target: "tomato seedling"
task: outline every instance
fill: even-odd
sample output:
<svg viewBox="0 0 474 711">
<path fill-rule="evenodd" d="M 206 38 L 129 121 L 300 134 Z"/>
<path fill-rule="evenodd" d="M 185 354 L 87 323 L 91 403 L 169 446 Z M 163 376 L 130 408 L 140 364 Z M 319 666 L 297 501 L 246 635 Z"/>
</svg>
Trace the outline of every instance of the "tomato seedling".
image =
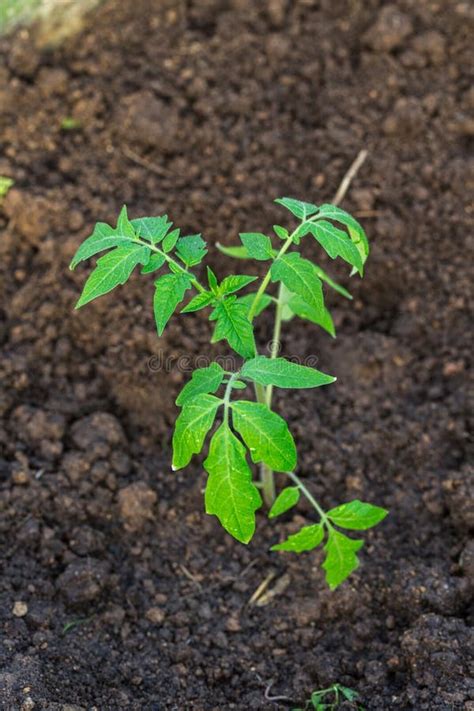
<svg viewBox="0 0 474 711">
<path fill-rule="evenodd" d="M 310 708 L 316 711 L 334 711 L 346 702 L 350 702 L 351 706 L 359 711 L 364 711 L 363 707 L 359 705 L 354 706 L 358 698 L 358 693 L 353 690 L 338 683 L 337 683 L 325 689 L 317 690 L 312 693 L 304 708 L 295 708 L 291 711 L 309 711 Z"/>
<path fill-rule="evenodd" d="M 175 401 L 180 410 L 173 436 L 172 468 L 177 471 L 188 465 L 193 455 L 201 452 L 208 434 L 213 430 L 204 467 L 208 475 L 205 493 L 205 512 L 217 516 L 223 527 L 240 542 L 249 543 L 255 531 L 255 514 L 262 504 L 262 493 L 272 519 L 297 505 L 300 495 L 305 496 L 314 509 L 317 520 L 273 547 L 277 551 L 308 552 L 324 543 L 325 558 L 323 564 L 328 585 L 334 590 L 359 564 L 357 553 L 363 545 L 363 539 L 354 539 L 337 529 L 364 530 L 373 527 L 387 515 L 386 509 L 356 500 L 324 511 L 295 472 L 297 457 L 295 442 L 285 420 L 271 409 L 273 387 L 295 389 L 324 387 L 336 381 L 334 376 L 278 356 L 280 336 L 283 323 L 296 316 L 318 325 L 334 337 L 334 323 L 324 301 L 323 285 L 333 289 L 344 298 L 351 299 L 350 293 L 335 281 L 318 265 L 303 257 L 298 249 L 304 238 L 313 238 L 332 259 L 340 258 L 350 265 L 353 274 L 363 275 L 369 247 L 364 230 L 354 218 L 335 204 L 316 205 L 291 198 L 275 200 L 296 218 L 298 223 L 292 231 L 275 224 L 273 238 L 260 232 L 241 233 L 239 246 L 218 248 L 225 254 L 238 259 L 265 262 L 269 265 L 257 289 L 241 295 L 242 290 L 258 280 L 254 275 L 230 274 L 220 281 L 208 266 L 205 283 L 199 279 L 195 270 L 207 254 L 207 246 L 200 234 L 182 236 L 166 216 L 129 219 L 126 207 L 122 208 L 115 227 L 98 222 L 93 232 L 79 248 L 71 263 L 71 268 L 105 250 L 86 282 L 76 308 L 81 307 L 126 282 L 137 266 L 144 275 L 161 273 L 155 280 L 153 307 L 158 336 L 162 334 L 170 318 L 189 294 L 190 299 L 180 311 L 184 315 L 207 308 L 214 327 L 212 343 L 224 340 L 244 362 L 232 371 L 224 369 L 217 361 L 195 370 Z M 269 308 L 275 309 L 274 332 L 270 357 L 258 353 L 254 331 L 254 320 Z M 286 475 L 290 482 L 275 499 L 274 471 Z M 256 401 L 242 398 L 242 392 L 250 383 L 255 389 Z M 261 481 L 254 480 L 250 461 L 260 466 Z M 274 284 L 278 286 L 276 293 L 270 293 Z"/>
</svg>

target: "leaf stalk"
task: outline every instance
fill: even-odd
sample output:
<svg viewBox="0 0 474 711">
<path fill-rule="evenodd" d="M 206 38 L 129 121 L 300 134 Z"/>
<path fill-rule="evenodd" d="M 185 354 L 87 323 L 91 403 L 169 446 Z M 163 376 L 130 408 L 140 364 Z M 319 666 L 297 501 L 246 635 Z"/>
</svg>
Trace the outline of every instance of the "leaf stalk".
<svg viewBox="0 0 474 711">
<path fill-rule="evenodd" d="M 299 489 L 316 511 L 320 517 L 322 523 L 330 529 L 333 528 L 331 523 L 328 517 L 311 493 L 303 483 L 299 477 L 293 472 L 284 472 L 296 485 Z"/>
</svg>

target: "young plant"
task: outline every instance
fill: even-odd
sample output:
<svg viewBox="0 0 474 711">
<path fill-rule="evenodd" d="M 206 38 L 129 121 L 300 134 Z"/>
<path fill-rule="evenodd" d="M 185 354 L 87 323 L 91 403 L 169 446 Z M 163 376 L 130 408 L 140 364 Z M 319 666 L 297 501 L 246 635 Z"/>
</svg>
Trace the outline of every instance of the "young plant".
<svg viewBox="0 0 474 711">
<path fill-rule="evenodd" d="M 361 226 L 354 218 L 334 204 L 315 205 L 290 198 L 275 200 L 298 220 L 292 232 L 280 225 L 273 226 L 274 238 L 260 232 L 240 233 L 241 246 L 219 248 L 224 254 L 243 260 L 254 260 L 267 263 L 267 269 L 257 288 L 242 295 L 241 291 L 258 280 L 256 276 L 232 273 L 220 281 L 208 266 L 206 284 L 197 277 L 196 269 L 208 252 L 201 234 L 182 236 L 166 216 L 129 219 L 124 205 L 115 227 L 98 222 L 93 232 L 79 248 L 71 263 L 72 270 L 81 262 L 105 251 L 87 280 L 76 307 L 81 307 L 126 282 L 136 267 L 140 266 L 142 275 L 154 274 L 153 306 L 158 336 L 162 334 L 170 318 L 187 296 L 192 296 L 181 310 L 182 315 L 206 309 L 214 326 L 212 343 L 224 340 L 243 362 L 232 370 L 226 370 L 217 361 L 195 370 L 175 401 L 181 410 L 174 429 L 172 467 L 176 471 L 187 466 L 193 455 L 201 452 L 207 436 L 213 430 L 204 467 L 208 474 L 205 496 L 205 512 L 217 516 L 223 527 L 240 542 L 249 543 L 255 531 L 255 513 L 262 505 L 261 491 L 272 519 L 294 507 L 302 494 L 315 510 L 317 521 L 273 546 L 272 550 L 298 552 L 309 551 L 324 543 L 326 580 L 332 590 L 342 583 L 359 564 L 357 553 L 363 545 L 363 539 L 354 539 L 339 530 L 366 530 L 378 524 L 387 514 L 386 509 L 356 500 L 324 511 L 295 472 L 297 455 L 294 439 L 284 419 L 271 409 L 273 388 L 295 389 L 320 387 L 334 382 L 336 377 L 278 356 L 282 324 L 295 316 L 320 326 L 331 335 L 335 335 L 334 323 L 324 301 L 323 284 L 347 299 L 352 298 L 348 291 L 332 279 L 322 268 L 302 256 L 298 248 L 306 238 L 313 238 L 332 259 L 340 258 L 351 266 L 352 273 L 362 276 L 369 249 L 367 238 Z M 258 352 L 254 332 L 254 320 L 271 307 L 275 315 L 272 349 L 269 357 Z M 291 482 L 275 498 L 274 472 L 283 473 Z M 250 383 L 255 388 L 256 402 L 241 395 Z M 255 482 L 249 457 L 252 463 L 260 466 L 261 480 Z M 278 287 L 275 293 L 268 293 L 274 283 Z"/>
<path fill-rule="evenodd" d="M 14 180 L 8 177 L 0 175 L 0 202 L 4 199 L 14 184 Z"/>
<path fill-rule="evenodd" d="M 306 703 L 304 708 L 295 708 L 291 711 L 309 711 L 310 708 L 316 711 L 335 711 L 340 705 L 346 702 L 356 702 L 358 698 L 358 693 L 353 690 L 338 683 L 337 683 L 325 689 L 317 690 L 312 693 L 310 698 Z M 363 707 L 358 704 L 355 708 L 359 711 L 363 711 Z"/>
</svg>

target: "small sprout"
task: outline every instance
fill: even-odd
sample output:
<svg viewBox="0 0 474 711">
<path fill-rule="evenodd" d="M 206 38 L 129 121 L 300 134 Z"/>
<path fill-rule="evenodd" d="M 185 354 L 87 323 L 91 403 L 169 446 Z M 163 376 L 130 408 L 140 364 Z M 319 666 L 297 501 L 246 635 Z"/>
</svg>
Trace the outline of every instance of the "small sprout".
<svg viewBox="0 0 474 711">
<path fill-rule="evenodd" d="M 357 692 L 338 683 L 337 683 L 325 689 L 313 691 L 313 692 L 303 708 L 293 708 L 292 711 L 336 711 L 345 701 L 350 702 L 351 707 L 358 711 L 364 711 L 363 707 L 356 703 L 359 696 Z"/>
<path fill-rule="evenodd" d="M 315 521 L 275 544 L 271 550 L 301 553 L 322 547 L 325 555 L 322 565 L 330 589 L 338 587 L 359 565 L 358 552 L 363 545 L 362 538 L 353 538 L 340 531 L 364 531 L 382 522 L 388 511 L 357 499 L 325 511 L 295 472 L 298 464 L 296 443 L 285 419 L 272 409 L 272 389 L 315 389 L 335 383 L 336 377 L 281 356 L 278 347 L 282 325 L 297 317 L 319 326 L 335 337 L 334 323 L 325 304 L 325 289 L 332 289 L 339 295 L 350 300 L 349 292 L 297 249 L 304 240 L 313 240 L 333 259 L 340 258 L 362 277 L 369 247 L 363 228 L 352 216 L 334 204 L 315 205 L 286 197 L 275 201 L 298 220 L 293 231 L 275 224 L 272 237 L 261 232 L 241 232 L 239 247 L 218 247 L 223 254 L 242 260 L 255 260 L 267 268 L 256 289 L 257 276 L 238 273 L 220 279 L 208 265 L 203 283 L 196 270 L 207 255 L 207 246 L 200 234 L 185 236 L 165 216 L 130 219 L 124 205 L 115 226 L 97 222 L 93 233 L 82 243 L 72 261 L 71 269 L 94 256 L 99 258 L 86 281 L 76 309 L 124 284 L 138 267 L 143 275 L 154 274 L 153 308 L 157 333 L 160 338 L 175 312 L 185 314 L 205 310 L 213 327 L 211 343 L 225 341 L 242 363 L 229 372 L 216 362 L 195 370 L 175 401 L 181 412 L 177 418 L 172 441 L 172 470 L 187 467 L 194 455 L 200 454 L 209 438 L 208 454 L 203 464 L 208 476 L 205 492 L 205 512 L 216 516 L 226 531 L 245 545 L 252 539 L 256 526 L 256 512 L 265 500 L 271 520 L 295 507 L 303 495 L 314 509 Z M 263 312 L 267 322 L 274 307 L 274 336 L 270 356 L 258 352 L 253 322 Z M 343 686 L 335 685 L 328 690 L 313 693 L 314 708 L 335 708 L 340 697 L 349 698 Z M 288 478 L 291 483 L 274 498 L 274 471 Z M 261 481 L 254 481 L 254 464 L 261 470 Z M 330 693 L 336 699 L 330 707 L 322 698 Z M 256 390 L 256 402 L 249 399 L 250 387 Z"/>
<path fill-rule="evenodd" d="M 67 634 L 76 628 L 86 624 L 93 619 L 94 615 L 83 618 L 77 618 L 65 623 L 62 630 L 62 634 L 65 635 Z"/>
<path fill-rule="evenodd" d="M 4 176 L 0 176 L 0 201 L 4 199 L 8 193 L 13 186 L 15 181 L 8 177 Z"/>
<path fill-rule="evenodd" d="M 78 130 L 82 128 L 82 122 L 79 120 L 72 117 L 65 117 L 61 122 L 60 126 L 62 131 L 73 131 Z"/>
</svg>

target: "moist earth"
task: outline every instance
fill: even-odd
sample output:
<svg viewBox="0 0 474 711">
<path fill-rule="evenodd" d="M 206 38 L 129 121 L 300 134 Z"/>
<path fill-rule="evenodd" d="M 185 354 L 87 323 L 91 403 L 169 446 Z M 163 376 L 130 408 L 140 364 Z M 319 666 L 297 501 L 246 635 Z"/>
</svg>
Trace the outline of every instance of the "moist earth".
<svg viewBox="0 0 474 711">
<path fill-rule="evenodd" d="M 301 705 L 314 689 L 338 682 L 357 690 L 364 709 L 473 710 L 472 684 L 473 484 L 468 447 L 471 281 L 473 157 L 472 7 L 468 2 L 404 0 L 392 4 L 343 0 L 187 0 L 111 0 L 90 15 L 85 31 L 59 48 L 38 52 L 27 30 L 0 41 L 0 173 L 16 180 L 0 207 L 0 380 L 0 478 L 1 582 L 0 707 L 9 711 L 265 709 Z M 316 391 L 279 394 L 274 406 L 287 417 L 299 448 L 299 473 L 326 507 L 357 497 L 388 507 L 391 516 L 367 536 L 360 569 L 334 593 L 325 588 L 319 554 L 271 555 L 269 546 L 312 519 L 304 504 L 275 523 L 259 514 L 256 538 L 246 547 L 235 542 L 203 510 L 204 475 L 198 459 L 184 472 L 170 472 L 170 432 L 177 413 L 173 400 L 190 373 L 180 356 L 214 356 L 226 348 L 208 346 L 209 325 L 200 313 L 175 318 L 159 340 L 151 317 L 152 281 L 141 277 L 78 312 L 72 311 L 88 268 L 68 272 L 69 258 L 97 220 L 114 221 L 123 202 L 133 216 L 167 213 L 186 233 L 202 231 L 211 246 L 209 258 L 220 277 L 235 266 L 211 245 L 235 243 L 238 231 L 265 231 L 289 218 L 271 200 L 286 194 L 316 202 L 328 201 L 361 148 L 370 153 L 343 205 L 361 219 L 373 245 L 364 280 L 351 279 L 352 303 L 329 297 L 338 333 L 336 341 L 306 322 L 293 322 L 283 332 L 282 353 L 317 358 L 319 367 L 338 376 L 336 385 Z M 273 593 L 256 606 L 250 599 L 264 579 Z M 345 268 L 322 261 L 347 286 L 349 282 Z M 265 321 L 257 329 L 262 345 L 271 337 Z M 316 244 L 306 243 L 305 252 L 316 255 Z"/>
</svg>

